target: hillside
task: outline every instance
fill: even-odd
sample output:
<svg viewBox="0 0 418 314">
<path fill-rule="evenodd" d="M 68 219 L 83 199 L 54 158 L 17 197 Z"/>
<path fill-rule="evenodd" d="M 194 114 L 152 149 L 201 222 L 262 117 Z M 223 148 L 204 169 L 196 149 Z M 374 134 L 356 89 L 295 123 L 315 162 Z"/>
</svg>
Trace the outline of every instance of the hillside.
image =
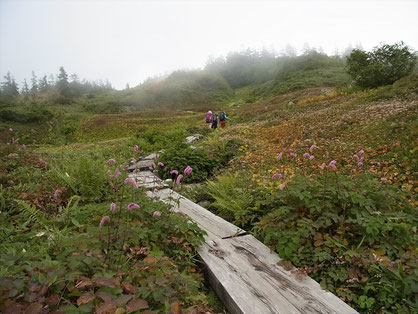
<svg viewBox="0 0 418 314">
<path fill-rule="evenodd" d="M 233 95 L 223 79 L 211 80 L 203 73 L 176 73 L 166 82 L 152 83 L 146 97 L 142 90 L 146 85 L 138 87 L 146 104 L 152 104 L 150 95 L 156 96 L 167 108 L 154 108 L 133 112 L 127 100 L 125 112 L 113 111 L 121 102 L 137 94 L 127 95 L 130 91 L 80 98 L 73 104 L 32 107 L 36 115 L 20 107 L 15 111 L 10 103 L 2 103 L 2 108 L 9 111 L 13 119 L 4 121 L 1 135 L 0 196 L 1 234 L 2 239 L 0 259 L 0 273 L 2 277 L 0 310 L 43 306 L 72 312 L 111 308 L 117 298 L 121 307 L 151 309 L 162 312 L 179 309 L 216 312 L 217 302 L 204 282 L 202 273 L 195 261 L 195 251 L 204 235 L 182 216 L 170 213 L 166 205 L 153 202 L 127 181 L 125 169 L 132 160 L 153 152 L 160 152 L 155 171 L 163 178 L 176 179 L 170 171 L 192 167 L 193 171 L 175 189 L 254 235 L 279 254 L 286 269 L 299 268 L 298 275 L 308 275 L 362 313 L 413 312 L 416 282 L 416 243 L 418 172 L 418 74 L 413 74 L 388 86 L 367 90 L 333 86 L 329 81 L 325 86 L 302 88 L 279 94 L 254 96 L 253 92 L 267 83 L 245 86 L 235 90 Z M 207 108 L 226 111 L 230 118 L 225 129 L 213 131 L 208 128 L 203 118 Z M 192 147 L 184 143 L 185 137 L 198 133 L 204 137 Z M 111 112 L 94 112 L 91 102 L 101 102 Z M 305 68 L 288 76 L 303 81 L 296 73 L 309 70 Z M 205 102 L 211 96 L 217 106 Z M 207 90 L 199 96 L 193 91 L 203 90 Z M 177 91 L 177 82 L 185 82 Z M 195 77 L 203 79 L 193 85 Z M 172 93 L 178 95 L 169 103 Z M 25 121 L 33 115 L 36 120 Z"/>
</svg>

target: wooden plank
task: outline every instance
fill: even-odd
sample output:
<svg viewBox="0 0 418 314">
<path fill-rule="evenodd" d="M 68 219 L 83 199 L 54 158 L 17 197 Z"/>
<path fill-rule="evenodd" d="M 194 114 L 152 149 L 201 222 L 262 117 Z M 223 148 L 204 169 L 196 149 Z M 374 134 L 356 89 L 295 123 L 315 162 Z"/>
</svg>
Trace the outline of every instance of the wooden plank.
<svg viewBox="0 0 418 314">
<path fill-rule="evenodd" d="M 163 189 L 156 192 L 150 190 L 147 194 L 151 197 L 157 197 L 161 200 L 171 205 L 174 211 L 178 212 L 182 212 L 188 216 L 199 225 L 199 227 L 208 233 L 208 238 L 224 238 L 245 233 L 245 231 L 230 223 L 207 210 L 201 206 L 184 197 L 171 189 Z M 179 201 L 179 204 L 176 202 Z"/>
<path fill-rule="evenodd" d="M 132 171 L 136 169 L 142 170 L 149 171 L 150 167 L 154 164 L 154 161 L 152 159 L 146 160 L 141 160 L 130 166 L 128 168 L 129 171 Z"/>
<path fill-rule="evenodd" d="M 167 184 L 154 174 L 150 171 L 140 171 L 142 172 L 128 174 L 128 177 L 133 178 L 136 180 L 137 184 L 142 186 L 146 188 L 147 189 L 162 188 L 167 187 Z"/>
<path fill-rule="evenodd" d="M 230 313 L 255 313 L 259 314 L 266 313 L 314 313 L 329 314 L 334 313 L 349 314 L 357 312 L 331 293 L 321 289 L 318 283 L 307 276 L 299 277 L 277 265 L 279 258 L 276 254 L 270 252 L 267 247 L 250 235 L 246 235 L 228 239 L 209 240 L 199 248 L 199 254 L 208 268 L 209 280 L 212 286 L 221 298 Z"/>
</svg>

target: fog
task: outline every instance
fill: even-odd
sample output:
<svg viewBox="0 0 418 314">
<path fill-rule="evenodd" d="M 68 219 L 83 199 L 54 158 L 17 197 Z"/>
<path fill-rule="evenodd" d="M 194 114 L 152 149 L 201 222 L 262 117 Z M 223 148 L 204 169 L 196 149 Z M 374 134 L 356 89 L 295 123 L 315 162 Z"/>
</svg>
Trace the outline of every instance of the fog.
<svg viewBox="0 0 418 314">
<path fill-rule="evenodd" d="M 382 42 L 392 44 L 402 40 L 413 49 L 418 50 L 418 0 L 375 1 L 361 0 L 339 1 L 133 1 L 56 1 L 0 0 L 0 82 L 7 71 L 12 74 L 20 86 L 24 78 L 30 79 L 32 70 L 39 76 L 58 73 L 58 67 L 63 66 L 69 74 L 77 73 L 79 77 L 91 80 L 109 80 L 115 88 L 122 89 L 128 82 L 131 87 L 139 84 L 148 77 L 186 68 L 202 68 L 210 56 L 216 57 L 248 48 L 280 51 L 290 44 L 299 54 L 306 44 L 330 54 L 341 52 L 349 46 L 360 46 L 367 51 Z"/>
</svg>

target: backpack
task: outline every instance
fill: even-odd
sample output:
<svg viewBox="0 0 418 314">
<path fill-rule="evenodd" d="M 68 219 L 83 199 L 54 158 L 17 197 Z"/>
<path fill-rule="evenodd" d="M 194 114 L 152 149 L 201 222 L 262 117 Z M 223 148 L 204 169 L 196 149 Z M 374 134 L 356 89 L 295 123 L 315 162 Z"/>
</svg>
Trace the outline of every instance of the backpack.
<svg viewBox="0 0 418 314">
<path fill-rule="evenodd" d="M 225 112 L 221 112 L 219 115 L 219 117 L 220 121 L 224 121 L 226 119 L 226 115 Z"/>
<path fill-rule="evenodd" d="M 212 123 L 213 121 L 213 115 L 209 113 L 207 115 L 206 113 L 205 120 L 206 118 L 206 123 Z"/>
</svg>

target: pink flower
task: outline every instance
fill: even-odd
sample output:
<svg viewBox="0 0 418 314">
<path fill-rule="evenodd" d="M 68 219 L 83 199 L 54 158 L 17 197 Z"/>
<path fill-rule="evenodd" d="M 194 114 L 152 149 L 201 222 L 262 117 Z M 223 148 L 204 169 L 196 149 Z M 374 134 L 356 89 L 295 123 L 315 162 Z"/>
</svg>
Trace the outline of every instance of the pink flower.
<svg viewBox="0 0 418 314">
<path fill-rule="evenodd" d="M 106 222 L 110 222 L 110 217 L 108 216 L 104 216 L 101 220 L 99 226 L 100 228 L 103 227 L 104 223 Z"/>
<path fill-rule="evenodd" d="M 172 170 L 171 169 L 170 174 L 173 174 L 178 175 L 178 171 L 176 170 Z"/>
<path fill-rule="evenodd" d="M 286 183 L 285 185 L 284 183 L 280 185 L 279 188 L 281 190 L 282 190 L 286 187 Z"/>
<path fill-rule="evenodd" d="M 130 158 L 131 163 L 135 163 L 136 161 L 137 160 L 133 157 Z"/>
<path fill-rule="evenodd" d="M 364 157 L 361 157 L 359 160 L 359 162 L 363 162 L 364 161 Z"/>
<path fill-rule="evenodd" d="M 164 163 L 160 162 L 158 162 L 158 166 L 159 166 L 163 167 L 164 165 Z"/>
<path fill-rule="evenodd" d="M 127 207 L 129 210 L 136 209 L 140 209 L 140 205 L 139 205 L 135 203 L 129 203 Z"/>
<path fill-rule="evenodd" d="M 176 184 L 180 184 L 181 180 L 182 180 L 183 176 L 182 174 L 179 174 L 176 180 Z"/>
<path fill-rule="evenodd" d="M 161 215 L 162 214 L 158 211 L 154 211 L 153 213 L 153 217 L 154 216 L 160 217 Z"/>
<path fill-rule="evenodd" d="M 8 129 L 10 130 L 8 131 L 13 132 L 13 129 L 11 128 Z"/>
<path fill-rule="evenodd" d="M 313 144 L 310 148 L 309 150 L 312 152 L 314 149 L 318 147 L 317 145 Z"/>
<path fill-rule="evenodd" d="M 288 154 L 292 157 L 296 157 L 298 155 L 295 153 L 291 152 Z"/>
<path fill-rule="evenodd" d="M 329 152 L 327 150 L 325 153 L 326 158 L 327 157 L 329 156 Z"/>
<path fill-rule="evenodd" d="M 310 154 L 309 153 L 305 153 L 304 152 L 303 157 L 308 158 L 310 157 Z"/>
<path fill-rule="evenodd" d="M 54 193 L 54 198 L 57 199 L 58 199 L 58 198 L 63 191 L 60 189 L 56 189 Z"/>
<path fill-rule="evenodd" d="M 272 179 L 277 179 L 275 178 L 282 179 L 283 177 L 284 176 L 280 173 L 275 173 L 274 175 L 273 173 Z"/>
<path fill-rule="evenodd" d="M 188 175 L 192 173 L 192 167 L 188 166 L 184 169 L 184 174 Z"/>
<path fill-rule="evenodd" d="M 158 159 L 159 158 L 159 154 L 155 154 L 155 155 L 154 159 Z"/>
<path fill-rule="evenodd" d="M 361 162 L 358 162 L 358 167 L 362 167 L 363 166 L 363 162 L 359 161 Z"/>
<path fill-rule="evenodd" d="M 154 188 L 153 192 L 156 193 L 158 193 L 159 190 L 156 188 Z"/>
<path fill-rule="evenodd" d="M 115 170 L 115 174 L 110 177 L 112 178 L 118 178 L 121 174 L 121 173 L 117 167 Z"/>
<path fill-rule="evenodd" d="M 112 164 L 116 162 L 115 159 L 111 159 L 107 160 L 107 163 Z"/>
<path fill-rule="evenodd" d="M 309 158 L 309 160 L 313 160 L 315 158 L 314 155 L 310 155 Z"/>
<path fill-rule="evenodd" d="M 364 154 L 364 150 L 362 148 L 358 153 L 359 155 L 363 155 Z"/>
<path fill-rule="evenodd" d="M 111 212 L 115 211 L 116 207 L 116 204 L 112 202 L 110 205 L 110 211 L 113 211 Z"/>
<path fill-rule="evenodd" d="M 318 167 L 321 168 L 323 171 L 325 169 L 326 165 L 327 164 L 323 163 Z"/>
<path fill-rule="evenodd" d="M 149 168 L 150 170 L 154 170 L 156 167 L 155 163 L 153 162 L 152 162 Z"/>
<path fill-rule="evenodd" d="M 135 145 L 134 148 L 135 152 L 138 152 L 139 150 L 139 149 L 138 145 Z"/>
<path fill-rule="evenodd" d="M 381 178 L 381 182 L 386 183 L 388 181 L 387 178 L 383 177 Z"/>
<path fill-rule="evenodd" d="M 329 167 L 333 170 L 336 171 L 337 170 L 336 163 L 336 162 L 337 161 L 333 160 L 329 163 Z"/>
<path fill-rule="evenodd" d="M 126 178 L 124 181 L 125 184 L 131 184 L 134 189 L 138 189 L 138 187 L 134 179 L 132 178 Z"/>
<path fill-rule="evenodd" d="M 359 158 L 357 154 L 354 154 L 353 157 L 355 159 L 358 161 L 359 161 Z"/>
<path fill-rule="evenodd" d="M 282 157 L 283 154 L 281 153 L 280 152 L 277 156 L 277 160 L 280 161 Z"/>
</svg>

